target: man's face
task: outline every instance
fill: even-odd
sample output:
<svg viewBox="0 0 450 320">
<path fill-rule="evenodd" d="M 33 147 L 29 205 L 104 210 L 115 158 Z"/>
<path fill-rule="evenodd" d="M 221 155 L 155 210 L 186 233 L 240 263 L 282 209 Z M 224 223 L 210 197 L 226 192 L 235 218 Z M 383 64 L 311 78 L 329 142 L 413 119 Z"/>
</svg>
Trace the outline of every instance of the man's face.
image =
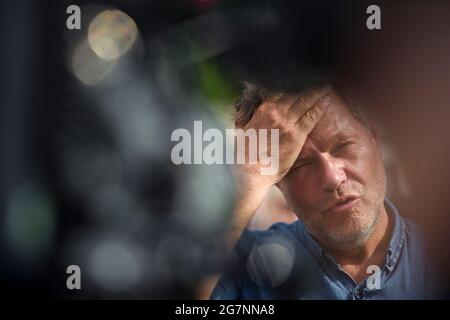
<svg viewBox="0 0 450 320">
<path fill-rule="evenodd" d="M 382 208 L 386 190 L 386 179 L 377 140 L 361 122 L 357 120 L 343 100 L 335 94 L 330 94 L 331 100 L 330 106 L 309 136 L 298 158 L 287 175 L 280 181 L 279 186 L 292 209 L 305 224 L 309 232 L 317 239 L 324 244 L 337 248 L 361 244 L 367 239 L 376 223 Z"/>
</svg>

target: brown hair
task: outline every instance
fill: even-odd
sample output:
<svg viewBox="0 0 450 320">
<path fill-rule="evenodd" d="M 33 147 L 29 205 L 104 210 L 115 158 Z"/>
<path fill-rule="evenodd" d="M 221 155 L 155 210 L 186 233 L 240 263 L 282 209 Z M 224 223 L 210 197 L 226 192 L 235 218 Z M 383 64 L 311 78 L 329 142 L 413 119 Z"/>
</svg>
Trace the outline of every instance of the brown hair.
<svg viewBox="0 0 450 320">
<path fill-rule="evenodd" d="M 249 82 L 243 82 L 243 88 L 241 93 L 234 105 L 235 107 L 235 114 L 234 119 L 237 126 L 242 127 L 246 125 L 250 120 L 255 112 L 270 92 L 270 90 L 253 84 Z M 366 129 L 370 129 L 369 122 L 369 116 L 366 109 L 362 107 L 360 103 L 358 103 L 353 99 L 344 94 L 340 94 L 349 107 L 350 110 L 355 117 L 363 124 Z M 340 92 L 340 89 L 335 91 Z"/>
</svg>

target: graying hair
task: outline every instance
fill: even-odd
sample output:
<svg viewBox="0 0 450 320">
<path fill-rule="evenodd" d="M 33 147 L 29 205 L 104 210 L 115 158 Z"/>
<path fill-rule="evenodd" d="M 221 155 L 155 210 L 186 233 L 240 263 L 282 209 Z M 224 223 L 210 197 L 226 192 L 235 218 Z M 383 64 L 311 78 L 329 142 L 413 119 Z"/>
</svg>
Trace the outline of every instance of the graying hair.
<svg viewBox="0 0 450 320">
<path fill-rule="evenodd" d="M 250 120 L 258 108 L 270 92 L 271 91 L 267 89 L 248 82 L 243 82 L 243 88 L 241 93 L 234 105 L 235 109 L 235 114 L 234 119 L 237 126 L 245 126 Z M 369 115 L 366 108 L 364 108 L 362 104 L 350 97 L 346 97 L 342 95 L 342 97 L 347 104 L 350 110 L 357 120 L 358 119 L 366 129 L 370 130 L 369 121 L 370 116 Z"/>
</svg>

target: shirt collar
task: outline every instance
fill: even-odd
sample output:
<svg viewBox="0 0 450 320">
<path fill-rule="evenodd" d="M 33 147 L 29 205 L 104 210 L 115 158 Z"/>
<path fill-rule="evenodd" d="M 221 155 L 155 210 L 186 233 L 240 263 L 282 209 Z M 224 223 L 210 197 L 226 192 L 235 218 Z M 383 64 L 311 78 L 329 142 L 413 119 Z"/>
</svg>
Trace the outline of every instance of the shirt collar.
<svg viewBox="0 0 450 320">
<path fill-rule="evenodd" d="M 392 220 L 393 224 L 393 231 L 386 256 L 386 263 L 385 268 L 392 272 L 398 260 L 405 240 L 406 232 L 406 228 L 404 220 L 399 214 L 397 209 L 393 203 L 386 198 L 384 202 L 387 213 Z M 302 221 L 298 225 L 298 235 L 307 248 L 309 252 L 321 266 L 325 265 L 327 261 L 338 265 L 333 258 L 323 250 L 321 246 L 317 242 L 308 232 Z"/>
<path fill-rule="evenodd" d="M 390 271 L 392 271 L 396 264 L 398 260 L 403 246 L 405 241 L 406 233 L 406 225 L 404 220 L 399 214 L 397 209 L 393 203 L 389 200 L 385 198 L 385 204 L 386 210 L 393 222 L 393 231 L 390 242 L 386 258 L 386 268 Z"/>
</svg>

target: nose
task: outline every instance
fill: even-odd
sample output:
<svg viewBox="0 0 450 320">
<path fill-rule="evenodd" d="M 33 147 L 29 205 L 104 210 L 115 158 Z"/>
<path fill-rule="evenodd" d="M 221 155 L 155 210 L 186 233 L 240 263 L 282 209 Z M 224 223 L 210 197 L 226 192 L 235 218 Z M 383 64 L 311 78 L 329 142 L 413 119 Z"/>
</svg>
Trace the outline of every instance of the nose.
<svg viewBox="0 0 450 320">
<path fill-rule="evenodd" d="M 329 155 L 324 155 L 322 158 L 322 171 L 321 180 L 323 189 L 328 191 L 332 191 L 336 190 L 340 187 L 342 183 L 346 181 L 347 177 L 344 169 L 345 167 L 344 163 L 341 159 L 335 158 Z"/>
</svg>

